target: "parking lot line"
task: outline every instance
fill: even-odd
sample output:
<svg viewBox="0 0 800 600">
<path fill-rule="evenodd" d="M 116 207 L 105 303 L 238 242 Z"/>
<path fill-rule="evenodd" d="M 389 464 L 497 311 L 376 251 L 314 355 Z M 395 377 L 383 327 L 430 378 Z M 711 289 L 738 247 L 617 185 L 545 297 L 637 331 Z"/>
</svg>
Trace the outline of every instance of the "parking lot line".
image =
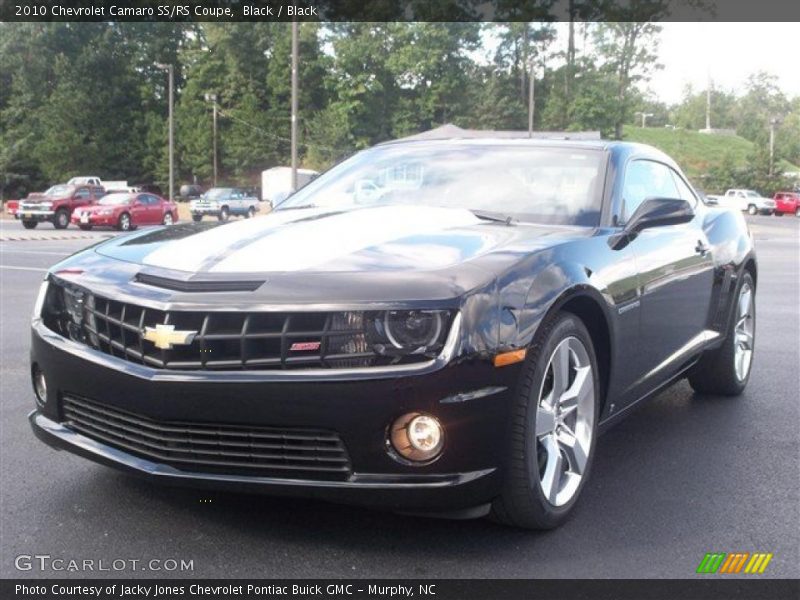
<svg viewBox="0 0 800 600">
<path fill-rule="evenodd" d="M 0 269 L 19 270 L 26 271 L 47 272 L 47 269 L 43 268 L 27 267 L 22 266 L 4 265 L 0 265 Z"/>
</svg>

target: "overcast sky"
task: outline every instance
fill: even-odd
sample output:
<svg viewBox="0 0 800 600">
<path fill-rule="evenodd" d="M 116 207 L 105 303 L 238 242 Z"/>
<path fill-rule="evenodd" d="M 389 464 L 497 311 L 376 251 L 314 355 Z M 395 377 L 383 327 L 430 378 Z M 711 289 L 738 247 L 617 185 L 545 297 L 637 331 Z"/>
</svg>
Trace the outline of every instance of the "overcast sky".
<svg viewBox="0 0 800 600">
<path fill-rule="evenodd" d="M 722 89 L 738 91 L 751 73 L 762 70 L 778 75 L 781 89 L 790 97 L 800 96 L 800 23 L 707 23 L 662 23 L 661 43 L 659 49 L 660 61 L 664 66 L 663 70 L 656 72 L 650 83 L 650 87 L 664 102 L 671 103 L 679 101 L 685 84 L 690 83 L 698 90 L 705 89 L 709 70 L 714 80 L 715 86 Z"/>
<path fill-rule="evenodd" d="M 696 91 L 706 90 L 709 72 L 716 88 L 740 93 L 749 75 L 762 70 L 778 76 L 780 89 L 789 97 L 800 96 L 800 23 L 691 22 L 662 22 L 658 52 L 663 69 L 654 72 L 651 79 L 646 85 L 661 101 L 671 104 L 681 101 L 685 84 L 690 83 Z M 568 37 L 568 23 L 560 22 L 555 24 L 558 34 L 554 50 L 565 51 Z M 481 59 L 488 62 L 493 54 L 498 40 L 488 31 L 484 36 L 484 46 Z M 576 26 L 576 43 L 580 52 L 585 41 L 582 24 Z M 557 60 L 547 66 L 555 69 Z"/>
</svg>

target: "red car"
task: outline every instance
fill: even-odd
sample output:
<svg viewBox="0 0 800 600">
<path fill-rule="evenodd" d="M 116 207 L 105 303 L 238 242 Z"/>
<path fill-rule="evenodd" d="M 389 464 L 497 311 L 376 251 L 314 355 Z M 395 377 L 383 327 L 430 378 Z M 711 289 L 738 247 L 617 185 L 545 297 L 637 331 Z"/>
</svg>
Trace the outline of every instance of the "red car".
<svg viewBox="0 0 800 600">
<path fill-rule="evenodd" d="M 794 214 L 800 218 L 800 192 L 779 192 L 775 194 L 774 199 L 776 204 L 775 213 L 776 215 L 781 216 L 784 214 Z"/>
<path fill-rule="evenodd" d="M 148 225 L 159 224 L 170 225 L 178 220 L 178 212 L 176 204 L 153 194 L 145 193 L 130 193 L 124 192 L 107 194 L 98 200 L 96 204 L 75 210 L 72 216 L 72 223 L 77 224 L 81 230 L 89 230 L 96 226 L 110 226 L 122 231 L 132 230 L 140 225 Z"/>
</svg>

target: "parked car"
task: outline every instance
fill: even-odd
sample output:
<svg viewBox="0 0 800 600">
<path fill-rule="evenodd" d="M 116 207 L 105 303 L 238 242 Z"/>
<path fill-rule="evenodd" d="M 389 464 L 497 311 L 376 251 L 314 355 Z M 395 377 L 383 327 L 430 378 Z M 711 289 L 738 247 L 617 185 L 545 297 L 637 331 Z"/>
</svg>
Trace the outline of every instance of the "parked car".
<svg viewBox="0 0 800 600">
<path fill-rule="evenodd" d="M 153 183 L 141 183 L 133 186 L 135 192 L 142 192 L 152 194 L 161 197 L 165 197 L 161 187 L 157 184 Z"/>
<path fill-rule="evenodd" d="M 124 231 L 132 230 L 141 225 L 154 225 L 159 224 L 170 225 L 178 221 L 177 205 L 155 194 L 122 192 L 105 195 L 95 205 L 84 207 L 75 211 L 72 216 L 72 222 L 77 225 L 83 230 L 90 230 L 94 227 L 101 226 L 114 227 L 119 230 Z"/>
<path fill-rule="evenodd" d="M 740 189 L 730 189 L 722 196 L 709 196 L 712 200 L 716 200 L 718 205 L 745 211 L 751 215 L 761 214 L 770 215 L 774 213 L 775 209 L 775 201 L 771 199 L 763 197 L 754 190 Z"/>
<path fill-rule="evenodd" d="M 796 216 L 800 217 L 800 192 L 779 192 L 774 195 L 775 207 L 775 214 L 779 216 L 786 214 L 793 214 Z"/>
<path fill-rule="evenodd" d="M 519 527 L 552 528 L 571 514 L 591 471 L 599 432 L 669 384 L 685 378 L 699 394 L 740 395 L 748 383 L 754 348 L 757 263 L 752 239 L 740 211 L 704 206 L 671 158 L 651 147 L 623 142 L 454 139 L 387 143 L 359 153 L 320 176 L 263 218 L 219 227 L 177 227 L 110 239 L 52 266 L 35 304 L 30 359 L 36 410 L 29 416 L 35 435 L 50 445 L 155 481 L 320 498 L 407 511 L 466 517 L 486 515 Z M 359 181 L 383 182 L 412 171 L 415 184 L 363 201 L 355 197 Z M 684 483 L 663 480 L 664 490 Z M 716 432 L 734 440 L 737 430 Z"/>
<path fill-rule="evenodd" d="M 260 210 L 259 201 L 256 196 L 247 194 L 245 190 L 238 188 L 217 187 L 211 189 L 200 198 L 191 201 L 190 208 L 193 220 L 198 223 L 205 216 L 217 217 L 219 221 L 227 221 L 231 215 L 251 218 Z"/>
<path fill-rule="evenodd" d="M 5 204 L 5 209 L 6 213 L 12 216 L 15 216 L 18 210 L 19 204 L 19 200 L 6 200 L 4 204 Z"/>
<path fill-rule="evenodd" d="M 74 209 L 92 204 L 101 198 L 105 192 L 101 187 L 86 185 L 59 184 L 51 187 L 44 193 L 31 193 L 20 204 L 15 217 L 22 222 L 24 228 L 33 229 L 41 222 L 47 221 L 52 223 L 56 229 L 65 229 L 69 224 Z"/>
<path fill-rule="evenodd" d="M 185 184 L 180 187 L 179 191 L 179 195 L 181 200 L 190 200 L 199 198 L 203 195 L 204 191 L 201 185 L 194 184 Z"/>
<path fill-rule="evenodd" d="M 113 180 L 103 181 L 100 177 L 94 176 L 78 176 L 70 179 L 67 183 L 69 185 L 88 185 L 102 188 L 107 192 L 133 191 L 126 181 L 122 180 Z"/>
</svg>

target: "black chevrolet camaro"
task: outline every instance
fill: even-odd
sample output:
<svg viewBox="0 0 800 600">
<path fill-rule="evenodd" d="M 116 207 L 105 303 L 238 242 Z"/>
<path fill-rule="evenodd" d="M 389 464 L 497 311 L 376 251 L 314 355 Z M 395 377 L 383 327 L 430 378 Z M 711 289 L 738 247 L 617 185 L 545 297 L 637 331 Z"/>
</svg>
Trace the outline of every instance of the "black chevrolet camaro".
<svg viewBox="0 0 800 600">
<path fill-rule="evenodd" d="M 704 206 L 671 158 L 647 146 L 614 142 L 455 139 L 388 143 L 359 153 L 324 174 L 263 217 L 231 224 L 189 223 L 121 236 L 86 249 L 51 268 L 42 286 L 33 316 L 31 373 L 37 406 L 29 418 L 35 434 L 47 444 L 155 481 L 325 499 L 401 511 L 466 517 L 487 515 L 519 527 L 548 528 L 561 524 L 573 508 L 588 477 L 599 432 L 649 396 L 683 377 L 701 394 L 740 395 L 748 381 L 754 345 L 757 268 L 752 239 L 740 212 Z"/>
</svg>

